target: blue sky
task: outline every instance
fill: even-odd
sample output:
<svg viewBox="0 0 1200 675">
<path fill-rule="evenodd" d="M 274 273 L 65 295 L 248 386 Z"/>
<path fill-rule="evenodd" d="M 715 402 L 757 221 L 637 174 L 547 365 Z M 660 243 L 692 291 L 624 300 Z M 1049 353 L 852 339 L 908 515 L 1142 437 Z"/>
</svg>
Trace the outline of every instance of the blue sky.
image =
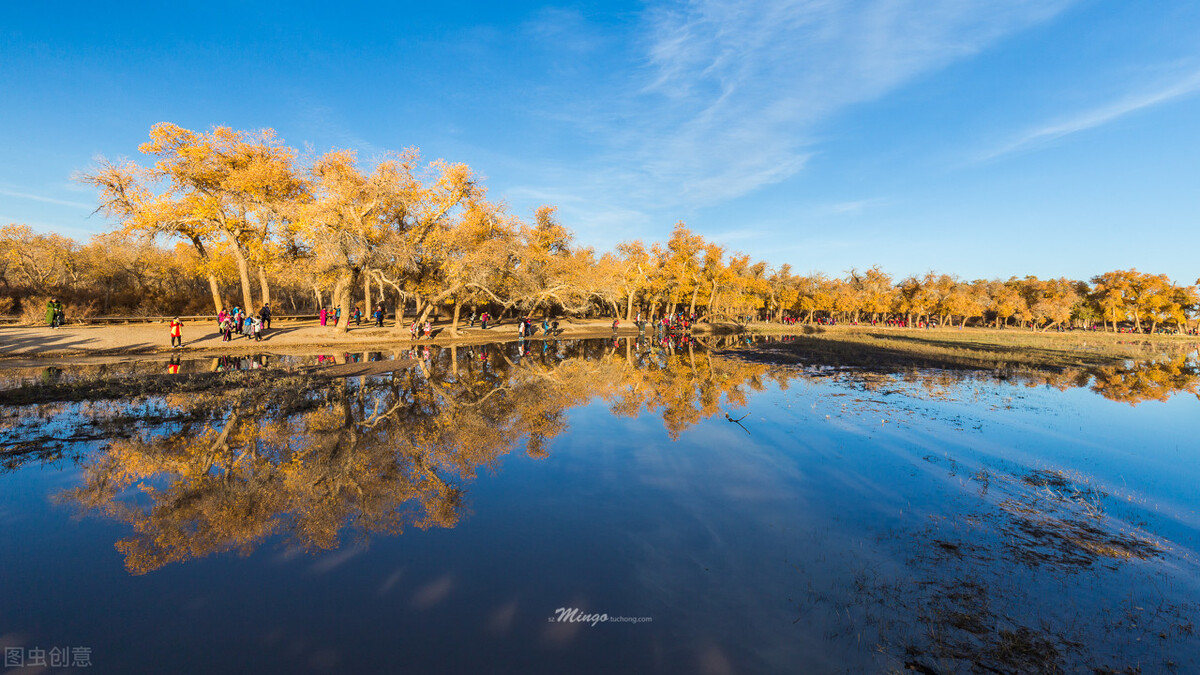
<svg viewBox="0 0 1200 675">
<path fill-rule="evenodd" d="M 315 152 L 351 147 L 366 161 L 388 150 L 418 146 L 426 158 L 466 162 L 486 177 L 490 194 L 527 219 L 538 204 L 553 203 L 580 242 L 605 250 L 624 239 L 664 240 L 677 220 L 732 249 L 804 272 L 838 273 L 877 264 L 899 276 L 935 270 L 972 278 L 1032 274 L 1081 278 L 1130 265 L 1192 284 L 1200 275 L 1200 7 L 1194 1 L 1011 0 L 729 1 L 689 2 L 279 4 L 210 2 L 184 9 L 163 3 L 2 3 L 0 19 L 0 223 L 14 222 L 83 239 L 113 226 L 93 212 L 95 195 L 71 179 L 98 155 L 135 157 L 152 124 L 166 120 L 187 127 L 274 128 L 288 144 Z"/>
</svg>

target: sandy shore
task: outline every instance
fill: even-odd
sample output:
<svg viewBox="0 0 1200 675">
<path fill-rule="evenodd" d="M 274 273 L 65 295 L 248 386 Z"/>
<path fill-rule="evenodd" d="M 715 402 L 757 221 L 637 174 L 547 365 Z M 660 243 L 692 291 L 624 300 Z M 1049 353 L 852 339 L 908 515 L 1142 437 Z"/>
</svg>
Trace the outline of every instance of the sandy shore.
<svg viewBox="0 0 1200 675">
<path fill-rule="evenodd" d="M 458 336 L 451 336 L 446 323 L 434 325 L 432 340 L 411 341 L 408 330 L 391 327 L 377 328 L 372 325 L 351 326 L 345 333 L 331 326 L 322 327 L 315 321 L 282 321 L 275 321 L 272 329 L 264 332 L 262 341 L 253 341 L 236 335 L 231 342 L 223 342 L 214 322 L 185 322 L 183 329 L 184 348 L 171 349 L 168 323 L 136 323 L 116 325 L 70 325 L 55 329 L 47 327 L 0 327 L 0 360 L 16 360 L 143 355 L 183 352 L 193 356 L 270 352 L 281 353 L 316 352 L 324 350 L 405 349 L 415 344 L 475 344 L 517 340 L 517 323 L 511 320 L 483 331 L 477 324 L 474 328 L 460 327 Z M 559 338 L 607 337 L 612 335 L 611 319 L 559 319 Z M 637 328 L 631 323 L 622 322 L 619 335 L 637 335 Z"/>
</svg>

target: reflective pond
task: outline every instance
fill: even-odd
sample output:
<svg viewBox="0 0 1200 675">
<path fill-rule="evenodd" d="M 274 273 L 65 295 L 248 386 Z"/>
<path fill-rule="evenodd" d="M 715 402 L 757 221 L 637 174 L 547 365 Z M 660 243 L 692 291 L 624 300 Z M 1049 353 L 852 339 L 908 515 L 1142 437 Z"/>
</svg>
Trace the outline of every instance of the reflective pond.
<svg viewBox="0 0 1200 675">
<path fill-rule="evenodd" d="M 758 362 L 732 346 L 624 339 L 531 342 L 352 354 L 270 355 L 14 367 L 0 372 L 2 467 L 0 480 L 0 640 L 10 658 L 90 672 L 512 672 L 816 673 L 903 672 L 1200 672 L 1199 599 L 1200 372 L 1194 352 L 1102 370 L 1035 374 L 909 369 L 896 372 Z"/>
</svg>

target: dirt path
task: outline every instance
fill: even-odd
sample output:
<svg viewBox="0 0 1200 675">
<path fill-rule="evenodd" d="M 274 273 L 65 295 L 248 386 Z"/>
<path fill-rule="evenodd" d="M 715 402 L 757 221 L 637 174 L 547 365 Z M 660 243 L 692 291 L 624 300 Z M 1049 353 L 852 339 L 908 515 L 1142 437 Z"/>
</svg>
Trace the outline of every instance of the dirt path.
<svg viewBox="0 0 1200 675">
<path fill-rule="evenodd" d="M 352 326 L 344 333 L 331 326 L 321 327 L 314 321 L 277 320 L 271 330 L 265 332 L 262 342 L 235 336 L 231 342 L 223 342 L 214 322 L 186 322 L 183 329 L 184 348 L 171 349 L 167 323 L 137 323 L 117 325 L 70 325 L 55 329 L 47 327 L 0 327 L 0 360 L 155 354 L 181 352 L 192 356 L 271 352 L 282 353 L 313 352 L 328 348 L 360 350 L 371 347 L 382 349 L 406 349 L 416 344 L 475 344 L 517 340 L 517 323 L 511 320 L 487 329 L 460 327 L 460 336 L 450 337 L 447 324 L 434 325 L 433 340 L 411 340 L 407 329 L 377 328 L 372 325 Z M 611 319 L 559 319 L 559 338 L 607 337 L 612 335 Z M 619 334 L 636 336 L 637 330 L 633 325 L 622 322 Z M 541 339 L 539 326 L 535 339 Z"/>
</svg>

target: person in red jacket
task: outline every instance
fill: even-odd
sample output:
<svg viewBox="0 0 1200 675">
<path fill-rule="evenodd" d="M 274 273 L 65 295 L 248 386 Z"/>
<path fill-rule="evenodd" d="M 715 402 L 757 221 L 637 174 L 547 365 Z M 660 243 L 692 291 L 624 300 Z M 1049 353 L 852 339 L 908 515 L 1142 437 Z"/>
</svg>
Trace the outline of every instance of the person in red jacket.
<svg viewBox="0 0 1200 675">
<path fill-rule="evenodd" d="M 179 317 L 175 317 L 170 323 L 171 347 L 182 347 L 183 345 L 181 333 L 182 323 L 181 319 Z"/>
</svg>

